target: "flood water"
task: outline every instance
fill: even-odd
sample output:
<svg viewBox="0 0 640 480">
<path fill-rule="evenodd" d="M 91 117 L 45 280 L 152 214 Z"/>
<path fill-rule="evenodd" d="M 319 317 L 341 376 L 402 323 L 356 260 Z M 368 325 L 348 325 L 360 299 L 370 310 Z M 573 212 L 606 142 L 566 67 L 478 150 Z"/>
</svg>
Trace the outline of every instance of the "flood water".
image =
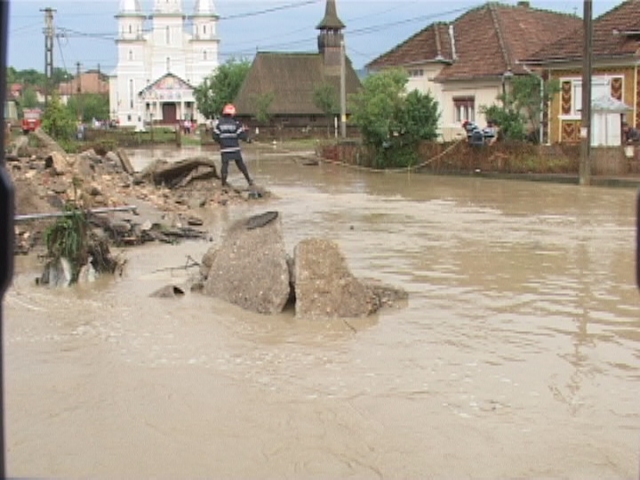
<svg viewBox="0 0 640 480">
<path fill-rule="evenodd" d="M 640 295 L 634 283 L 634 191 L 471 178 L 357 172 L 330 165 L 304 166 L 293 158 L 262 155 L 248 163 L 255 178 L 279 198 L 204 213 L 213 242 L 187 242 L 174 246 L 156 244 L 125 251 L 128 262 L 125 277 L 54 291 L 34 286 L 39 267 L 34 259 L 18 258 L 16 279 L 4 302 L 8 474 L 21 477 L 100 478 L 507 478 L 636 479 L 640 474 Z M 166 284 L 185 280 L 187 256 L 199 260 L 232 219 L 273 209 L 281 212 L 288 251 L 303 237 L 328 237 L 338 243 L 355 275 L 377 278 L 409 291 L 408 305 L 362 320 L 311 323 L 294 319 L 291 310 L 275 317 L 252 314 L 218 300 L 192 294 L 173 300 L 149 298 L 149 293 Z M 231 182 L 242 183 L 234 165 Z"/>
</svg>

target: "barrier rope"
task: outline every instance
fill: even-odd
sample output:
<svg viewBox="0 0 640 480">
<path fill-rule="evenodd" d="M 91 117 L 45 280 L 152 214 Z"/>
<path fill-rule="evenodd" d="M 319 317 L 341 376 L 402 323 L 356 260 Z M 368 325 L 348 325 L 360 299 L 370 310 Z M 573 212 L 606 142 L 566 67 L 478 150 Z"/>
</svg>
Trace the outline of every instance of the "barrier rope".
<svg viewBox="0 0 640 480">
<path fill-rule="evenodd" d="M 462 138 L 455 141 L 454 143 L 438 154 L 419 164 L 405 167 L 381 169 L 350 164 L 344 162 L 329 160 L 321 157 L 322 162 L 356 170 L 366 171 L 376 173 L 408 173 L 420 169 L 436 160 L 455 148 L 461 142 L 466 138 Z"/>
</svg>

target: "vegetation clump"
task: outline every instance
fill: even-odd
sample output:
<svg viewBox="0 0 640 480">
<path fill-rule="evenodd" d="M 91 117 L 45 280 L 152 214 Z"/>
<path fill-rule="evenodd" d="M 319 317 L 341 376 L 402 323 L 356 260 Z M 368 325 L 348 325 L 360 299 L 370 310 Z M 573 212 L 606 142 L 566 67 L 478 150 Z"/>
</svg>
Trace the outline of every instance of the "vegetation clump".
<svg viewBox="0 0 640 480">
<path fill-rule="evenodd" d="M 351 97 L 352 122 L 360 128 L 364 145 L 371 149 L 373 156 L 373 166 L 377 168 L 408 167 L 415 165 L 418 160 L 418 148 L 421 141 L 435 140 L 438 136 L 437 127 L 440 114 L 437 101 L 429 93 L 423 94 L 416 90 L 406 93 L 406 86 L 409 78 L 403 70 L 390 70 L 365 78 L 360 91 Z"/>
<path fill-rule="evenodd" d="M 45 244 L 49 261 L 47 265 L 57 264 L 60 260 L 65 259 L 69 262 L 71 269 L 70 283 L 77 282 L 82 268 L 90 264 L 96 273 L 114 273 L 120 262 L 110 254 L 107 238 L 100 237 L 92 232 L 87 214 L 75 204 L 70 204 L 65 207 L 64 214 L 45 230 L 44 235 Z"/>
</svg>

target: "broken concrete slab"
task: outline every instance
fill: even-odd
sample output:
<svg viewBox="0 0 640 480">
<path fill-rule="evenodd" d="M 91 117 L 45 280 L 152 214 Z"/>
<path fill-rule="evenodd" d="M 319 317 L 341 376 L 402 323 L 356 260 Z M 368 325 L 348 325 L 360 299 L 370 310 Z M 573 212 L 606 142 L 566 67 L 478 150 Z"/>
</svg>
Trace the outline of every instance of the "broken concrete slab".
<svg viewBox="0 0 640 480">
<path fill-rule="evenodd" d="M 248 310 L 264 314 L 272 314 L 282 312 L 290 296 L 289 273 L 280 215 L 276 215 L 268 223 L 256 222 L 254 217 L 237 221 L 228 230 L 220 248 L 211 254 L 211 265 L 204 288 L 204 294 L 219 298 Z M 247 228 L 258 223 L 264 224 L 253 228 Z"/>
<path fill-rule="evenodd" d="M 157 290 L 150 295 L 150 297 L 163 298 L 177 298 L 185 296 L 185 291 L 181 288 L 175 285 L 167 285 Z"/>
<path fill-rule="evenodd" d="M 294 248 L 294 256 L 295 312 L 296 317 L 313 320 L 323 319 L 363 317 L 375 312 L 379 304 L 373 292 L 369 289 L 350 272 L 345 259 L 336 243 L 329 240 L 312 238 L 303 240 Z"/>
</svg>

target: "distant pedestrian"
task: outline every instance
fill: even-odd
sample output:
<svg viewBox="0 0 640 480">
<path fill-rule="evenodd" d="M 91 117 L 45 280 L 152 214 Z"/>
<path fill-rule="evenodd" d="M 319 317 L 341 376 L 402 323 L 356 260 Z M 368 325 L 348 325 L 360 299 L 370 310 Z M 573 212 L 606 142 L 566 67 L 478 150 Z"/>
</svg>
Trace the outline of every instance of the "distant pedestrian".
<svg viewBox="0 0 640 480">
<path fill-rule="evenodd" d="M 246 166 L 243 160 L 239 140 L 251 143 L 246 130 L 241 123 L 234 119 L 236 109 L 232 104 L 228 104 L 223 107 L 222 116 L 213 129 L 213 139 L 220 144 L 221 160 L 221 183 L 223 187 L 227 186 L 228 167 L 231 160 L 235 161 L 236 165 L 243 175 L 250 186 L 254 185 Z"/>
<path fill-rule="evenodd" d="M 636 129 L 629 126 L 627 122 L 623 122 L 622 125 L 623 141 L 628 144 L 632 143 L 636 143 L 640 142 L 640 132 Z"/>
</svg>

